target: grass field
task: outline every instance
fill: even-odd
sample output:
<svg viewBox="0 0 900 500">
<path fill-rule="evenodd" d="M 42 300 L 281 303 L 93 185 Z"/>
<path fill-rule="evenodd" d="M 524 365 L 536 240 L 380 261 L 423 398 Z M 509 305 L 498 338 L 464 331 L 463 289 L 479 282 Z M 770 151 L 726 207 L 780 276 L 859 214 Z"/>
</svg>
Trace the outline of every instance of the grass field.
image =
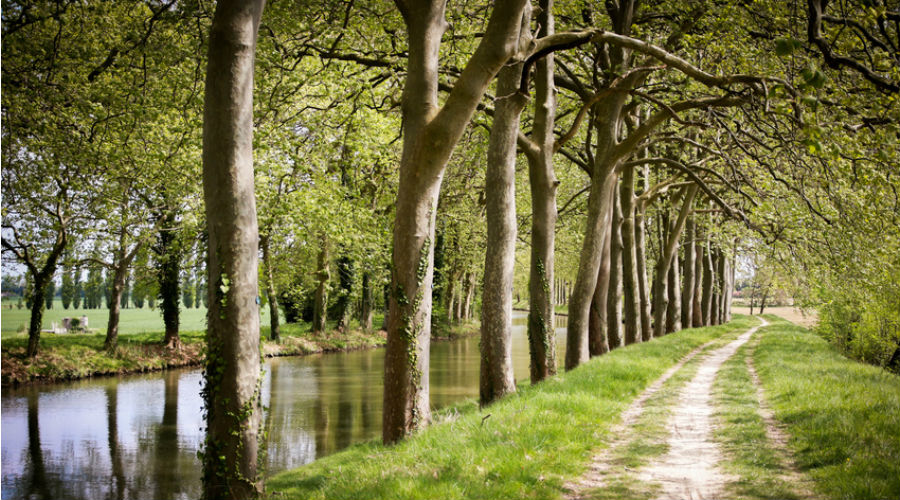
<svg viewBox="0 0 900 500">
<path fill-rule="evenodd" d="M 162 332 L 164 328 L 160 308 L 151 309 L 146 306 L 142 309 L 130 308 L 121 310 L 119 329 L 120 334 L 130 334 Z M 109 312 L 107 308 L 94 309 L 63 309 L 61 301 L 56 300 L 52 309 L 44 311 L 42 329 L 50 329 L 52 322 L 60 323 L 62 318 L 88 316 L 89 328 L 105 335 Z M 0 333 L 3 339 L 25 336 L 30 317 L 30 310 L 23 308 L 17 309 L 14 302 L 4 301 L 0 316 Z M 180 314 L 180 331 L 205 331 L 207 309 L 203 307 L 190 309 L 182 307 Z M 261 310 L 261 324 L 265 326 L 268 322 L 268 308 L 264 306 Z"/>
</svg>

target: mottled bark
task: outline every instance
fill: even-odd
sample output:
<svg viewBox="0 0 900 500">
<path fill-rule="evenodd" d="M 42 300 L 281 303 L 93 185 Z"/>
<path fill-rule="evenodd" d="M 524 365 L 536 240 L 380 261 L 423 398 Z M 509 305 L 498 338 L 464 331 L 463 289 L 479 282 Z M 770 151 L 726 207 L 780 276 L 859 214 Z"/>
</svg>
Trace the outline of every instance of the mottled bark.
<svg viewBox="0 0 900 500">
<path fill-rule="evenodd" d="M 532 229 L 529 274 L 529 309 L 527 329 L 530 360 L 530 381 L 536 383 L 556 374 L 556 340 L 554 319 L 555 303 L 550 287 L 555 281 L 555 238 L 557 214 L 556 193 L 559 182 L 556 178 L 553 161 L 556 104 L 554 78 L 554 57 L 552 52 L 536 63 L 534 78 L 534 116 L 531 139 L 533 149 L 525 148 L 528 165 L 529 184 L 532 203 Z M 538 17 L 539 37 L 552 35 L 554 31 L 553 0 L 541 0 Z"/>
<path fill-rule="evenodd" d="M 607 353 L 611 347 L 607 333 L 608 327 L 607 317 L 608 313 L 608 293 L 609 289 L 611 260 L 610 254 L 611 250 L 611 237 L 607 234 L 601 256 L 601 262 L 594 294 L 592 300 L 589 321 L 589 355 L 593 357 Z M 611 223 L 606 230 L 611 232 L 612 228 Z"/>
<path fill-rule="evenodd" d="M 705 259 L 704 250 L 704 246 L 701 242 L 700 233 L 696 230 L 695 243 L 695 250 L 694 267 L 695 271 L 693 295 L 692 327 L 701 327 L 705 325 L 702 303 L 703 280 L 705 275 L 704 268 Z"/>
<path fill-rule="evenodd" d="M 512 362 L 512 297 L 517 227 L 515 197 L 516 148 L 520 116 L 527 102 L 526 96 L 517 92 L 524 63 L 506 65 L 497 76 L 497 93 L 500 97 L 496 101 L 488 148 L 485 181 L 487 240 L 485 255 L 481 324 L 480 404 L 484 406 L 516 390 Z M 522 37 L 520 44 L 528 42 L 528 23 L 530 19 L 530 8 L 526 8 L 523 18 Z"/>
<path fill-rule="evenodd" d="M 622 301 L 623 273 L 622 269 L 623 259 L 622 214 L 618 191 L 615 184 L 612 187 L 612 201 L 613 207 L 609 234 L 610 260 L 610 267 L 607 298 L 607 334 L 610 350 L 622 346 L 623 337 L 622 332 Z"/>
<path fill-rule="evenodd" d="M 405 2 L 398 0 L 397 5 L 404 19 L 408 40 L 407 70 L 401 106 L 404 126 L 400 173 L 394 223 L 392 280 L 385 363 L 382 438 L 385 443 L 393 443 L 427 424 L 431 420 L 429 400 L 429 359 L 436 208 L 443 175 L 450 156 L 492 79 L 518 48 L 519 32 L 525 0 L 497 0 L 479 45 L 453 86 L 442 107 L 438 103 L 440 39 L 447 27 L 444 0 Z"/>
<path fill-rule="evenodd" d="M 661 255 L 656 268 L 657 278 L 657 290 L 659 298 L 654 298 L 654 328 L 653 333 L 654 337 L 661 337 L 665 332 L 665 321 L 668 304 L 668 273 L 672 263 L 677 254 L 678 241 L 686 223 L 687 217 L 692 207 L 693 201 L 698 189 L 697 184 L 692 184 L 685 189 L 681 208 L 677 219 L 670 228 L 666 240 L 665 247 L 660 250 Z"/>
<path fill-rule="evenodd" d="M 622 221 L 621 234 L 623 247 L 622 260 L 623 315 L 624 321 L 624 343 L 628 345 L 641 341 L 641 324 L 640 309 L 641 305 L 639 291 L 636 240 L 635 235 L 634 168 L 625 168 L 622 177 L 620 188 L 620 200 L 622 211 Z"/>
<path fill-rule="evenodd" d="M 203 453 L 203 495 L 207 500 L 257 498 L 263 489 L 257 467 L 261 420 L 258 283 L 258 232 L 254 190 L 253 153 L 253 74 L 257 32 L 265 0 L 220 0 L 217 4 L 210 31 L 203 122 L 203 188 L 209 240 L 208 251 L 208 327 L 204 395 L 207 435 Z"/>
<path fill-rule="evenodd" d="M 646 236 L 644 210 L 643 206 L 636 207 L 635 220 L 635 249 L 637 269 L 639 300 L 640 306 L 639 310 L 640 318 L 640 335 L 641 341 L 646 341 L 652 339 L 652 331 L 650 287 L 648 280 L 647 265 Z"/>
</svg>

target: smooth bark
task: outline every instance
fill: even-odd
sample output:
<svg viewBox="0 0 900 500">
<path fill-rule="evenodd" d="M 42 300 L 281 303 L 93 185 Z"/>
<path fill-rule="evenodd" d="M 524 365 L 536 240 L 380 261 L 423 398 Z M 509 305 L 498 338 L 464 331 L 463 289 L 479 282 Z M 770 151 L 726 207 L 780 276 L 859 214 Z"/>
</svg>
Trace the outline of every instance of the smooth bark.
<svg viewBox="0 0 900 500">
<path fill-rule="evenodd" d="M 406 80 L 402 96 L 403 142 L 393 236 L 392 279 L 385 363 L 382 438 L 385 443 L 394 443 L 431 421 L 429 401 L 429 359 L 436 208 L 443 175 L 450 156 L 493 78 L 517 49 L 525 0 L 500 0 L 496 2 L 480 43 L 453 86 L 443 106 L 438 105 L 438 75 L 441 38 L 447 27 L 445 12 L 446 2 L 442 0 L 414 1 L 396 0 L 407 28 L 408 50 Z"/>
<path fill-rule="evenodd" d="M 611 260 L 610 256 L 611 248 L 611 237 L 607 234 L 601 256 L 601 262 L 594 294 L 591 305 L 589 320 L 589 355 L 593 357 L 607 353 L 611 347 L 607 333 L 608 329 L 608 293 L 609 289 Z M 612 225 L 607 226 L 607 231 L 612 231 Z"/>
<path fill-rule="evenodd" d="M 641 305 L 639 291 L 635 224 L 634 181 L 634 168 L 624 168 L 620 188 L 620 198 L 622 213 L 622 220 L 621 233 L 623 249 L 622 258 L 622 281 L 623 295 L 624 343 L 628 345 L 641 341 L 641 322 L 640 309 Z"/>
<path fill-rule="evenodd" d="M 696 228 L 693 215 L 688 219 L 685 231 L 685 237 L 683 247 L 684 261 L 683 270 L 683 287 L 681 293 L 681 323 L 684 328 L 691 328 L 693 321 L 693 300 L 695 284 L 695 247 L 694 240 L 696 232 Z"/>
<path fill-rule="evenodd" d="M 270 316 L 270 340 L 278 342 L 280 339 L 280 327 L 278 297 L 274 282 L 274 277 L 271 260 L 270 237 L 266 235 L 260 238 L 260 246 L 262 251 L 262 255 L 264 271 L 263 275 L 265 282 L 266 293 L 268 301 Z"/>
<path fill-rule="evenodd" d="M 497 80 L 497 97 L 488 148 L 485 183 L 487 238 L 485 256 L 481 322 L 480 404 L 484 406 L 516 390 L 512 362 L 512 298 L 517 228 L 515 194 L 516 148 L 520 116 L 527 102 L 526 96 L 516 92 L 522 75 L 523 63 L 506 65 L 499 73 Z M 526 8 L 523 20 L 521 44 L 528 42 L 528 23 L 530 19 L 530 9 Z"/>
<path fill-rule="evenodd" d="M 529 185 L 532 202 L 532 230 L 529 272 L 529 309 L 527 329 L 530 360 L 530 380 L 534 384 L 556 374 L 556 340 L 554 319 L 555 313 L 555 302 L 549 286 L 555 282 L 555 237 L 557 216 L 556 193 L 559 182 L 555 174 L 553 159 L 555 137 L 554 133 L 556 106 L 554 76 L 555 61 L 552 52 L 536 63 L 534 78 L 534 117 L 530 141 L 524 149 L 528 162 Z M 538 17 L 539 37 L 551 36 L 554 32 L 553 0 L 541 0 Z"/>
<path fill-rule="evenodd" d="M 257 498 L 263 489 L 257 467 L 261 420 L 258 283 L 258 232 L 254 190 L 253 153 L 253 74 L 257 32 L 265 0 L 220 0 L 217 4 L 210 31 L 203 122 L 203 188 L 209 239 L 208 262 L 208 325 L 204 396 L 207 435 L 203 453 L 203 495 L 207 500 Z"/>
<path fill-rule="evenodd" d="M 687 217 L 692 207 L 693 201 L 698 189 L 697 184 L 692 184 L 685 189 L 681 208 L 677 219 L 671 227 L 666 239 L 665 247 L 661 249 L 661 254 L 657 264 L 656 272 L 657 276 L 655 288 L 658 293 L 654 300 L 654 318 L 653 333 L 654 337 L 661 337 L 665 332 L 665 322 L 668 305 L 668 274 L 673 260 L 677 253 L 678 241 L 686 223 Z"/>
<path fill-rule="evenodd" d="M 612 187 L 612 201 L 613 207 L 610 228 L 608 235 L 610 252 L 610 267 L 607 298 L 607 335 L 610 349 L 621 347 L 623 342 L 622 327 L 622 277 L 623 259 L 622 216 L 618 190 L 615 183 Z"/>
</svg>

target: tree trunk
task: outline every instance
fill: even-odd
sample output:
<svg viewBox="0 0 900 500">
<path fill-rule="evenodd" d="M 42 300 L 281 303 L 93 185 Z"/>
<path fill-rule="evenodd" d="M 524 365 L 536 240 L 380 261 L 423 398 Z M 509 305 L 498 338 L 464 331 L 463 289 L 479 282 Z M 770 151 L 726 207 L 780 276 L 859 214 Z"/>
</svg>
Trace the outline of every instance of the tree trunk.
<svg viewBox="0 0 900 500">
<path fill-rule="evenodd" d="M 636 207 L 635 224 L 635 248 L 639 298 L 640 306 L 639 310 L 640 318 L 640 341 L 649 341 L 652 337 L 651 302 L 650 285 L 648 281 L 647 268 L 646 235 L 645 227 L 644 206 Z"/>
<path fill-rule="evenodd" d="M 157 215 L 157 220 L 160 225 L 157 248 L 156 247 L 158 263 L 157 276 L 159 290 L 160 308 L 164 323 L 164 344 L 170 348 L 177 348 L 180 344 L 179 330 L 180 300 L 180 282 L 181 250 L 176 226 L 177 222 L 175 211 L 170 209 L 165 209 Z"/>
<path fill-rule="evenodd" d="M 656 284 L 659 298 L 654 298 L 654 337 L 661 337 L 665 332 L 665 321 L 668 304 L 668 272 L 677 253 L 678 241 L 683 230 L 695 196 L 699 187 L 695 183 L 685 188 L 681 209 L 677 219 L 670 228 L 665 247 L 660 249 L 660 256 L 656 271 L 657 275 Z"/>
<path fill-rule="evenodd" d="M 704 266 L 702 284 L 702 318 L 703 326 L 709 326 L 713 325 L 712 318 L 712 303 L 714 276 L 713 257 L 712 246 L 707 238 L 706 248 L 704 252 Z"/>
<path fill-rule="evenodd" d="M 266 292 L 268 299 L 270 318 L 270 340 L 278 342 L 280 339 L 280 328 L 279 317 L 278 296 L 275 287 L 271 260 L 270 245 L 270 237 L 267 235 L 260 238 L 260 246 L 262 250 L 262 254 Z"/>
<path fill-rule="evenodd" d="M 444 0 L 398 3 L 407 28 L 408 40 L 408 65 L 402 100 L 404 129 L 399 182 L 394 222 L 392 284 L 385 364 L 382 437 L 385 443 L 393 443 L 427 424 L 431 419 L 429 401 L 429 354 L 432 305 L 433 255 L 437 201 L 444 172 L 450 156 L 492 79 L 517 49 L 525 0 L 497 0 L 481 41 L 447 97 L 443 107 L 438 106 L 438 74 L 441 37 L 446 29 Z"/>
<path fill-rule="evenodd" d="M 523 62 L 505 66 L 499 73 L 497 80 L 497 94 L 502 97 L 497 99 L 488 150 L 485 185 L 487 234 L 485 254 L 481 323 L 480 405 L 484 406 L 516 390 L 512 362 L 511 334 L 512 322 L 512 298 L 517 228 L 515 194 L 516 147 L 520 115 L 527 101 L 524 95 L 516 92 L 522 74 Z M 524 36 L 528 31 L 530 8 L 526 8 L 523 18 L 522 42 L 527 42 Z"/>
<path fill-rule="evenodd" d="M 691 328 L 693 324 L 693 319 L 695 279 L 696 274 L 695 269 L 695 256 L 696 252 L 694 239 L 696 234 L 696 228 L 693 215 L 688 218 L 685 234 L 684 248 L 683 285 L 681 296 L 682 301 L 681 308 L 681 323 L 684 328 Z"/>
<path fill-rule="evenodd" d="M 257 468 L 261 418 L 258 283 L 258 233 L 254 191 L 253 152 L 253 77 L 256 40 L 264 0 L 220 0 L 217 4 L 210 32 L 203 123 L 203 182 L 208 232 L 208 324 L 204 395 L 207 435 L 203 452 L 203 487 L 205 500 L 257 498 L 263 489 Z"/>
<path fill-rule="evenodd" d="M 473 317 L 473 313 L 477 280 L 476 273 L 473 271 L 467 274 L 466 289 L 466 295 L 462 317 L 465 320 L 471 320 Z"/>
<path fill-rule="evenodd" d="M 570 300 L 567 328 L 567 345 L 565 367 L 569 371 L 589 359 L 588 339 L 588 315 L 598 276 L 603 247 L 606 242 L 606 227 L 611 224 L 612 212 L 612 197 L 617 178 L 614 172 L 616 166 L 596 168 L 592 181 L 588 204 L 587 226 L 579 261 L 579 267 L 574 288 Z"/>
<path fill-rule="evenodd" d="M 634 168 L 625 168 L 620 187 L 620 195 L 623 219 L 622 220 L 621 234 L 623 246 L 622 260 L 623 290 L 624 342 L 628 345 L 641 341 L 640 300 L 638 278 L 637 253 L 635 242 Z"/>
<path fill-rule="evenodd" d="M 362 301 L 360 311 L 360 324 L 363 331 L 370 332 L 373 327 L 373 320 L 375 305 L 374 287 L 372 286 L 371 279 L 371 274 L 367 271 L 363 273 L 362 280 Z"/>
<path fill-rule="evenodd" d="M 761 298 L 759 306 L 759 314 L 761 317 L 764 313 L 766 302 L 769 291 L 769 287 L 767 286 L 764 290 L 762 295 Z"/>
<path fill-rule="evenodd" d="M 681 312 L 682 308 L 681 299 L 681 292 L 680 263 L 677 253 L 678 249 L 676 246 L 676 254 L 673 258 L 670 264 L 667 283 L 669 300 L 667 308 L 666 319 L 666 334 L 673 333 L 681 330 Z"/>
<path fill-rule="evenodd" d="M 693 308 L 692 313 L 692 321 L 691 326 L 695 327 L 700 327 L 705 326 L 702 303 L 703 283 L 705 274 L 704 269 L 705 258 L 704 253 L 704 246 L 697 243 L 701 240 L 699 230 L 695 226 L 694 248 L 695 246 L 694 267 L 693 291 L 692 304 Z"/>
<path fill-rule="evenodd" d="M 329 240 L 324 234 L 320 234 L 320 246 L 317 258 L 317 269 L 316 273 L 317 285 L 314 300 L 313 318 L 312 329 L 313 333 L 320 333 L 326 330 L 328 293 L 328 283 L 330 279 L 330 271 Z"/>
<path fill-rule="evenodd" d="M 721 260 L 721 252 L 717 247 L 712 250 L 712 280 L 710 312 L 710 325 L 718 325 L 721 323 L 720 312 L 721 299 L 720 280 L 720 269 L 719 265 Z"/>
<path fill-rule="evenodd" d="M 348 255 L 344 254 L 339 257 L 337 264 L 340 290 L 340 294 L 337 299 L 337 330 L 342 332 L 348 330 L 351 317 L 351 301 L 353 289 L 354 275 L 354 265 L 352 260 Z"/>
<path fill-rule="evenodd" d="M 618 346 L 617 344 L 611 345 L 608 335 L 608 294 L 610 286 L 611 250 L 611 236 L 607 234 L 601 256 L 601 262 L 594 294 L 591 305 L 589 320 L 589 355 L 592 357 L 601 355 Z M 612 228 L 611 224 L 607 227 L 607 231 L 611 232 Z"/>
<path fill-rule="evenodd" d="M 556 178 L 553 161 L 556 105 L 554 79 L 555 56 L 551 53 L 536 62 L 534 80 L 535 89 L 532 139 L 536 150 L 525 149 L 528 162 L 529 183 L 532 202 L 532 232 L 529 275 L 529 307 L 527 331 L 530 360 L 530 381 L 534 384 L 556 374 L 555 302 L 549 286 L 555 282 L 555 238 L 557 214 L 556 193 L 559 182 Z M 541 0 L 538 21 L 540 38 L 554 33 L 553 0 Z"/>
<path fill-rule="evenodd" d="M 33 261 L 26 261 L 26 265 L 32 277 L 33 287 L 29 326 L 29 338 L 26 353 L 27 357 L 34 358 L 38 352 L 41 331 L 44 306 L 44 294 L 56 271 L 57 263 L 67 244 L 67 234 L 65 229 L 58 234 L 56 242 L 47 256 L 43 266 L 39 269 Z"/>
<path fill-rule="evenodd" d="M 610 267 L 607 300 L 607 334 L 610 350 L 622 346 L 622 291 L 623 259 L 622 214 L 617 186 L 613 184 L 612 189 L 612 198 L 613 210 L 611 220 L 611 228 L 608 234 L 610 251 Z"/>
</svg>

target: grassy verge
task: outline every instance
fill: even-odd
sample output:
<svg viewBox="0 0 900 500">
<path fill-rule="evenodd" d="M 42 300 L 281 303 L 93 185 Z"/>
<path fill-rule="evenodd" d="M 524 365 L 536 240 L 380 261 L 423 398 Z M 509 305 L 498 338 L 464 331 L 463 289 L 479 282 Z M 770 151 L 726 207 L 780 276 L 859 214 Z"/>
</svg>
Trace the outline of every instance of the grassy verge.
<svg viewBox="0 0 900 500">
<path fill-rule="evenodd" d="M 794 485 L 784 482 L 782 475 L 784 465 L 781 458 L 772 448 L 767 436 L 765 423 L 758 411 L 759 406 L 755 387 L 744 359 L 754 347 L 762 334 L 758 332 L 751 343 L 743 346 L 721 368 L 713 386 L 713 392 L 717 423 L 715 437 L 722 447 L 724 456 L 723 470 L 737 480 L 727 483 L 726 492 L 729 498 L 742 499 L 791 499 L 800 498 Z"/>
<path fill-rule="evenodd" d="M 839 354 L 822 339 L 806 330 L 774 317 L 766 315 L 774 325 L 763 330 L 759 345 L 754 354 L 754 362 L 777 420 L 785 423 L 791 436 L 790 445 L 801 468 L 813 478 L 818 494 L 825 498 L 900 498 L 900 378 L 879 368 L 851 361 Z"/>
<path fill-rule="evenodd" d="M 646 343 L 622 348 L 536 386 L 523 386 L 518 393 L 480 411 L 472 401 L 443 412 L 436 418 L 440 423 L 395 446 L 386 447 L 374 442 L 360 444 L 302 467 L 276 475 L 267 482 L 271 498 L 439 498 L 560 498 L 565 480 L 583 473 L 596 445 L 604 440 L 621 413 L 637 395 L 668 368 L 694 348 L 725 333 L 747 328 L 753 320 L 743 318 L 727 325 L 685 331 Z"/>
<path fill-rule="evenodd" d="M 111 354 L 103 349 L 105 335 L 63 335 L 43 334 L 38 355 L 32 360 L 25 356 L 27 337 L 6 338 L 2 345 L 2 385 L 13 385 L 38 382 L 53 382 L 98 376 L 145 372 L 179 367 L 200 365 L 204 361 L 205 331 L 180 332 L 183 347 L 177 350 L 166 349 L 161 343 L 162 332 L 119 335 L 118 349 Z M 262 327 L 261 350 L 265 356 L 284 356 L 377 347 L 385 343 L 384 332 L 364 332 L 358 328 L 343 332 L 331 331 L 326 333 L 312 334 L 308 323 L 282 325 L 282 334 L 279 342 L 268 341 L 268 327 Z"/>
</svg>

